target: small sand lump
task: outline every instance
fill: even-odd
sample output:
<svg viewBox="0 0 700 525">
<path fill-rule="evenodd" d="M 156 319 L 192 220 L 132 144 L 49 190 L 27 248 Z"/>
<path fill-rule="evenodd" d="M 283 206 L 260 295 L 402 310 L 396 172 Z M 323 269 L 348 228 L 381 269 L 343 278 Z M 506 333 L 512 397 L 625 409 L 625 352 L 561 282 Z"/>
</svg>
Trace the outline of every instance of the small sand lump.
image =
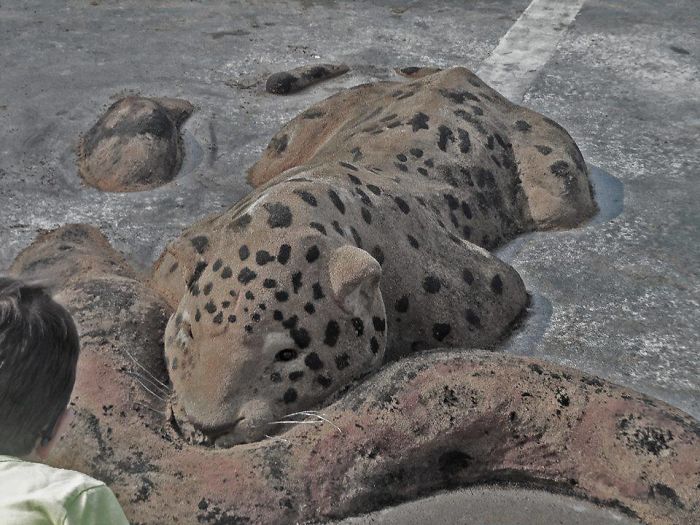
<svg viewBox="0 0 700 525">
<path fill-rule="evenodd" d="M 86 183 L 103 191 L 120 192 L 131 192 L 152 189 L 171 181 L 179 171 L 184 153 L 179 128 L 193 112 L 193 106 L 186 100 L 170 98 L 149 98 L 129 96 L 114 103 L 81 140 L 79 148 L 79 174 Z"/>
</svg>

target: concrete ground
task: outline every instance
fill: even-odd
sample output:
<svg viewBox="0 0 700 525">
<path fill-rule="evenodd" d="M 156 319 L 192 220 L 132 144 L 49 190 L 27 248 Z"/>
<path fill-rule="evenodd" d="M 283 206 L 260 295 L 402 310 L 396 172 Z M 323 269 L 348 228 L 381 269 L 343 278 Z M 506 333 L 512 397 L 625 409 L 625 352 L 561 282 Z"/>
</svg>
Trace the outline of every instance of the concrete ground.
<svg viewBox="0 0 700 525">
<path fill-rule="evenodd" d="M 279 126 L 305 108 L 344 87 L 378 79 L 395 79 L 392 67 L 413 65 L 466 66 L 478 71 L 526 9 L 529 0 L 479 1 L 301 1 L 189 2 L 1 0 L 0 13 L 0 272 L 40 231 L 69 222 L 87 222 L 102 228 L 113 244 L 145 270 L 180 229 L 203 216 L 231 205 L 249 191 L 244 176 Z M 589 164 L 599 168 L 596 187 L 609 202 L 624 193 L 624 209 L 577 231 L 533 235 L 510 246 L 503 255 L 517 268 L 533 295 L 533 315 L 505 350 L 540 357 L 593 373 L 664 400 L 700 419 L 700 255 L 698 174 L 700 170 L 700 17 L 696 0 L 657 1 L 571 0 L 572 9 L 581 9 L 571 23 L 557 22 L 549 53 L 525 75 L 514 67 L 511 81 L 522 85 L 520 102 L 557 120 L 573 135 Z M 187 158 L 176 181 L 154 191 L 132 194 L 108 194 L 83 186 L 78 178 L 74 148 L 79 137 L 115 98 L 128 93 L 188 98 L 199 109 L 184 126 Z M 312 62 L 347 62 L 352 72 L 289 98 L 264 93 L 264 81 L 269 73 Z M 511 32 L 524 43 L 540 40 Z"/>
</svg>

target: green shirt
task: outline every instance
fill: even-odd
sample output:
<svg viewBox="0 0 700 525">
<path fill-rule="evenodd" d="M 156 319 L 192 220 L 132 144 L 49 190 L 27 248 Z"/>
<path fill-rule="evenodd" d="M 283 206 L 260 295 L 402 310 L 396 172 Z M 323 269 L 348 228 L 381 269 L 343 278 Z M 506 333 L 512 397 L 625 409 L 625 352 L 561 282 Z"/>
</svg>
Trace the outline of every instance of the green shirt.
<svg viewBox="0 0 700 525">
<path fill-rule="evenodd" d="M 122 509 L 112 491 L 103 483 L 81 473 L 51 467 L 38 463 L 34 463 L 7 456 L 0 456 L 0 524 L 8 525 L 129 525 Z"/>
</svg>

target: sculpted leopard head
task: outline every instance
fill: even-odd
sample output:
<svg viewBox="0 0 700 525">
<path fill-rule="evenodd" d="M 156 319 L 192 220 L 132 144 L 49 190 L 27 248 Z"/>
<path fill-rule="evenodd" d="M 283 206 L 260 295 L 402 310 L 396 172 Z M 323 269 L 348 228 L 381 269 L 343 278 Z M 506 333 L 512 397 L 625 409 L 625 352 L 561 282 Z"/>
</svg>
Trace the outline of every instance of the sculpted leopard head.
<svg viewBox="0 0 700 525">
<path fill-rule="evenodd" d="M 290 212 L 280 203 L 269 203 L 258 208 L 267 212 L 246 214 L 234 221 L 238 227 L 242 220 L 253 223 L 248 230 L 257 233 L 232 246 L 212 247 L 213 259 L 199 261 L 186 292 L 168 324 L 165 336 L 165 354 L 170 376 L 176 392 L 179 411 L 218 446 L 228 446 L 257 440 L 280 429 L 270 424 L 287 414 L 318 406 L 335 391 L 381 365 L 386 345 L 385 309 L 379 285 L 381 270 L 377 261 L 365 251 L 353 246 L 335 245 L 331 239 L 310 228 L 270 228 L 270 220 Z"/>
</svg>

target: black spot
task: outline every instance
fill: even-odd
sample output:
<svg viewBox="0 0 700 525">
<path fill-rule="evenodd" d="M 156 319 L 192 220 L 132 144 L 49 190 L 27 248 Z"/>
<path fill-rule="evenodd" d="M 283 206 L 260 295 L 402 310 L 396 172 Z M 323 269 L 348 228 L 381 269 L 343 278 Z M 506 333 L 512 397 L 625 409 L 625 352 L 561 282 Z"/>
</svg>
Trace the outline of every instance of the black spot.
<svg viewBox="0 0 700 525">
<path fill-rule="evenodd" d="M 401 162 L 406 162 L 407 160 L 407 159 L 406 155 L 402 154 L 399 154 L 395 157 Z"/>
<path fill-rule="evenodd" d="M 414 115 L 408 122 L 412 127 L 412 131 L 415 132 L 419 131 L 421 129 L 429 129 L 428 123 L 429 119 L 428 115 L 421 112 Z"/>
<path fill-rule="evenodd" d="M 348 177 L 353 184 L 357 185 L 361 185 L 362 183 L 362 182 L 357 176 L 350 174 L 348 174 Z"/>
<path fill-rule="evenodd" d="M 434 294 L 439 292 L 441 288 L 441 283 L 438 277 L 434 275 L 429 275 L 424 278 L 423 284 L 423 288 L 427 293 Z"/>
<path fill-rule="evenodd" d="M 216 272 L 220 269 L 223 264 L 223 262 L 221 259 L 217 259 L 212 266 L 212 271 Z"/>
<path fill-rule="evenodd" d="M 223 320 L 223 313 L 224 312 L 220 311 L 213 317 L 212 321 L 217 324 L 221 324 Z"/>
<path fill-rule="evenodd" d="M 292 277 L 292 286 L 294 289 L 294 293 L 299 293 L 299 289 L 302 285 L 301 280 L 301 272 L 296 272 Z"/>
<path fill-rule="evenodd" d="M 400 298 L 396 301 L 395 308 L 397 312 L 403 313 L 407 312 L 409 308 L 409 301 L 408 296 L 405 295 Z"/>
<path fill-rule="evenodd" d="M 169 270 L 169 273 L 172 273 L 176 271 L 179 266 L 179 264 L 180 263 L 176 262 L 172 264 Z M 62 247 L 58 249 L 63 249 L 63 247 Z M 69 247 L 65 248 L 68 249 Z"/>
<path fill-rule="evenodd" d="M 440 150 L 444 152 L 446 151 L 447 141 L 454 142 L 454 137 L 453 133 L 449 128 L 444 125 L 440 125 L 438 129 L 439 135 L 438 142 L 437 144 Z"/>
<path fill-rule="evenodd" d="M 441 89 L 440 92 L 441 95 L 449 99 L 453 102 L 459 104 L 464 104 L 465 100 L 469 100 L 479 102 L 479 98 L 467 91 L 453 91 L 445 89 Z"/>
<path fill-rule="evenodd" d="M 506 143 L 504 139 L 502 138 L 500 134 L 494 132 L 494 136 L 501 148 L 506 149 L 511 145 L 507 143 Z"/>
<path fill-rule="evenodd" d="M 449 334 L 451 330 L 450 324 L 442 323 L 435 323 L 432 329 L 433 337 L 438 341 L 443 341 Z"/>
<path fill-rule="evenodd" d="M 434 167 L 434 162 L 432 158 L 431 159 L 427 159 L 424 161 L 424 165 L 430 168 Z"/>
<path fill-rule="evenodd" d="M 282 321 L 282 326 L 287 329 L 292 329 L 296 327 L 298 322 L 298 316 L 294 315 L 283 322 Z"/>
<path fill-rule="evenodd" d="M 197 308 L 195 315 L 194 320 L 195 318 L 195 322 L 199 322 L 201 319 L 201 311 L 198 309 Z"/>
<path fill-rule="evenodd" d="M 374 246 L 371 251 L 371 255 L 375 258 L 380 265 L 380 266 L 384 264 L 385 258 L 384 254 L 382 250 L 379 246 Z"/>
<path fill-rule="evenodd" d="M 347 353 L 342 353 L 344 354 L 337 355 L 335 358 L 335 363 L 338 370 L 342 370 L 348 367 L 349 365 L 349 357 Z"/>
<path fill-rule="evenodd" d="M 199 261 L 196 265 L 194 270 L 187 284 L 187 286 L 191 293 L 196 296 L 200 291 L 196 287 L 197 293 L 193 293 L 197 282 L 206 268 L 207 268 L 207 263 L 203 261 Z"/>
<path fill-rule="evenodd" d="M 453 210 L 457 209 L 459 206 L 459 201 L 453 195 L 449 194 L 444 194 L 444 197 L 450 209 Z"/>
<path fill-rule="evenodd" d="M 464 201 L 461 202 L 461 207 L 463 215 L 468 219 L 471 219 L 473 215 L 470 206 Z"/>
<path fill-rule="evenodd" d="M 369 184 L 365 186 L 368 188 L 367 189 L 377 196 L 381 195 L 381 189 L 375 185 Z"/>
<path fill-rule="evenodd" d="M 245 298 L 248 300 L 254 300 L 255 297 L 251 290 L 247 290 L 245 294 Z"/>
<path fill-rule="evenodd" d="M 338 195 L 335 191 L 331 189 L 328 192 L 329 197 L 332 202 L 339 211 L 343 214 L 345 213 L 345 206 L 344 204 Z"/>
<path fill-rule="evenodd" d="M 277 285 L 277 281 L 274 279 L 270 278 L 266 278 L 263 282 L 263 287 L 268 289 L 275 288 Z"/>
<path fill-rule="evenodd" d="M 215 303 L 214 302 L 210 300 L 205 304 L 204 308 L 208 313 L 213 314 L 216 312 L 217 308 Z"/>
<path fill-rule="evenodd" d="M 289 260 L 291 253 L 291 246 L 287 244 L 281 245 L 277 256 L 277 260 L 280 264 L 285 265 Z"/>
<path fill-rule="evenodd" d="M 407 172 L 408 170 L 407 166 L 405 164 L 399 163 L 394 163 L 395 167 L 401 171 L 403 172 Z"/>
<path fill-rule="evenodd" d="M 473 274 L 470 270 L 465 268 L 463 271 L 462 275 L 463 279 L 466 283 L 470 285 L 474 282 L 474 278 Z"/>
<path fill-rule="evenodd" d="M 548 155 L 552 152 L 552 148 L 545 145 L 535 145 L 535 148 L 543 155 Z"/>
<path fill-rule="evenodd" d="M 228 322 L 231 323 L 235 323 L 236 321 L 236 316 L 232 314 L 228 316 Z"/>
<path fill-rule="evenodd" d="M 248 267 L 244 267 L 240 272 L 238 276 L 238 281 L 243 284 L 247 284 L 256 278 L 257 276 L 256 272 L 252 271 Z"/>
<path fill-rule="evenodd" d="M 359 337 L 363 335 L 364 331 L 364 323 L 363 323 L 362 319 L 356 317 L 351 319 L 352 324 L 355 330 L 356 336 L 358 336 Z"/>
<path fill-rule="evenodd" d="M 312 228 L 313 228 L 318 231 L 323 235 L 327 235 L 326 227 L 319 223 L 315 222 L 312 222 L 308 225 Z"/>
<path fill-rule="evenodd" d="M 243 261 L 244 261 L 249 257 L 250 253 L 249 249 L 246 245 L 242 245 L 239 249 L 239 256 L 242 262 Z"/>
<path fill-rule="evenodd" d="M 299 354 L 297 352 L 294 348 L 286 348 L 283 350 L 281 350 L 275 354 L 275 359 L 278 361 L 291 361 L 292 359 L 296 359 Z"/>
<path fill-rule="evenodd" d="M 302 378 L 305 372 L 301 371 L 292 371 L 288 376 L 290 381 L 296 381 Z"/>
<path fill-rule="evenodd" d="M 527 132 L 531 129 L 531 125 L 527 122 L 523 120 L 519 120 L 515 122 L 515 128 L 519 131 L 523 132 Z"/>
<path fill-rule="evenodd" d="M 306 259 L 308 263 L 312 263 L 316 261 L 319 257 L 320 256 L 320 252 L 317 246 L 313 244 L 307 251 L 306 255 Z"/>
<path fill-rule="evenodd" d="M 277 321 L 282 321 L 284 317 L 282 312 L 278 310 L 275 310 L 273 313 L 273 319 Z"/>
<path fill-rule="evenodd" d="M 213 284 L 210 282 L 204 286 L 202 290 L 204 294 L 205 295 L 209 295 L 213 287 Z"/>
<path fill-rule="evenodd" d="M 252 220 L 251 215 L 247 213 L 232 221 L 227 227 L 235 232 L 240 232 L 244 230 L 248 226 Z"/>
<path fill-rule="evenodd" d="M 465 154 L 469 152 L 471 147 L 470 138 L 468 133 L 465 129 L 458 128 L 459 148 L 461 153 Z"/>
<path fill-rule="evenodd" d="M 291 388 L 290 388 L 284 393 L 283 398 L 284 402 L 288 404 L 294 402 L 297 398 L 297 393 L 295 389 Z"/>
<path fill-rule="evenodd" d="M 275 257 L 268 252 L 264 250 L 259 250 L 256 254 L 256 263 L 261 266 L 263 266 L 266 264 L 275 260 Z"/>
<path fill-rule="evenodd" d="M 379 332 L 384 332 L 386 328 L 386 323 L 385 319 L 384 319 L 374 316 L 372 320 L 374 329 Z"/>
<path fill-rule="evenodd" d="M 481 326 L 480 319 L 478 315 L 472 310 L 467 308 L 465 316 L 467 321 L 472 325 L 478 328 L 482 327 Z"/>
<path fill-rule="evenodd" d="M 362 240 L 359 234 L 354 227 L 351 226 L 350 228 L 353 239 L 355 243 L 358 248 L 362 248 Z"/>
<path fill-rule="evenodd" d="M 498 295 L 501 295 L 503 290 L 503 283 L 501 278 L 499 274 L 497 274 L 492 278 L 491 283 L 491 288 L 494 293 Z"/>
<path fill-rule="evenodd" d="M 323 290 L 320 284 L 321 283 L 316 282 L 312 287 L 313 293 L 313 297 L 315 300 L 319 300 L 325 297 Z"/>
<path fill-rule="evenodd" d="M 203 254 L 207 250 L 209 243 L 208 237 L 204 236 L 198 236 L 193 238 L 192 238 L 190 242 L 198 254 Z"/>
<path fill-rule="evenodd" d="M 267 148 L 273 148 L 277 154 L 281 154 L 287 147 L 288 143 L 288 135 L 284 134 L 278 137 L 276 136 L 272 138 Z"/>
<path fill-rule="evenodd" d="M 275 292 L 275 298 L 280 302 L 285 302 L 288 300 L 289 296 L 288 292 L 284 291 L 285 290 L 282 290 Z"/>
<path fill-rule="evenodd" d="M 425 168 L 421 167 L 418 167 L 417 170 L 417 172 L 424 176 L 428 177 L 428 172 Z"/>
<path fill-rule="evenodd" d="M 325 333 L 324 344 L 331 347 L 335 346 L 338 340 L 340 334 L 340 330 L 339 325 L 336 321 L 332 320 L 327 323 Z"/>
<path fill-rule="evenodd" d="M 417 158 L 421 158 L 423 155 L 423 150 L 418 148 L 412 148 L 409 150 L 412 155 Z"/>
<path fill-rule="evenodd" d="M 353 154 L 353 161 L 357 161 L 361 159 L 362 159 L 363 155 L 360 148 L 356 147 L 349 151 Z"/>
<path fill-rule="evenodd" d="M 292 338 L 299 348 L 303 349 L 309 346 L 311 338 L 307 331 L 303 328 L 294 328 L 289 332 Z"/>
<path fill-rule="evenodd" d="M 311 352 L 305 357 L 304 361 L 307 367 L 312 370 L 318 370 L 322 369 L 324 365 L 317 353 Z"/>
<path fill-rule="evenodd" d="M 410 208 L 406 201 L 402 199 L 403 198 L 396 196 L 398 197 L 394 197 L 394 200 L 396 204 L 397 204 L 399 208 L 404 214 L 408 214 L 410 212 Z"/>
<path fill-rule="evenodd" d="M 310 192 L 303 190 L 294 190 L 294 193 L 298 195 L 302 200 L 308 204 L 313 207 L 317 207 L 317 201 L 315 197 Z"/>
<path fill-rule="evenodd" d="M 355 166 L 351 164 L 341 161 L 340 160 L 339 164 L 344 167 L 351 170 L 356 171 L 358 171 L 358 168 Z"/>
<path fill-rule="evenodd" d="M 682 47 L 672 45 L 668 47 L 673 51 L 679 54 L 688 55 L 690 54 L 690 52 Z"/>
<path fill-rule="evenodd" d="M 380 346 L 377 339 L 373 336 L 370 340 L 370 348 L 373 354 L 377 354 L 379 350 Z"/>
<path fill-rule="evenodd" d="M 220 276 L 222 279 L 226 279 L 231 278 L 233 274 L 231 269 L 229 266 L 225 266 L 221 272 Z"/>
<path fill-rule="evenodd" d="M 567 162 L 561 160 L 554 163 L 550 166 L 550 171 L 554 174 L 561 177 L 566 176 L 568 172 L 569 166 Z"/>
<path fill-rule="evenodd" d="M 274 383 L 278 383 L 282 381 L 281 375 L 277 372 L 273 372 L 270 376 L 270 380 Z"/>
<path fill-rule="evenodd" d="M 304 309 L 308 314 L 314 314 L 315 312 L 315 308 L 313 304 L 313 303 L 309 303 L 311 302 L 305 304 Z"/>
<path fill-rule="evenodd" d="M 487 140 L 487 144 L 486 145 L 489 150 L 493 150 L 495 145 L 493 136 L 489 136 Z"/>
<path fill-rule="evenodd" d="M 267 210 L 269 215 L 268 220 L 268 225 L 272 228 L 286 228 L 290 226 L 292 222 L 292 214 L 289 207 L 280 203 L 267 203 L 262 206 Z"/>
<path fill-rule="evenodd" d="M 361 215 L 363 219 L 367 224 L 371 224 L 372 220 L 372 217 L 370 212 L 367 208 L 363 207 L 361 209 Z"/>
<path fill-rule="evenodd" d="M 366 206 L 371 207 L 373 207 L 373 203 L 366 193 L 362 190 L 360 188 L 356 188 L 355 191 L 360 197 L 361 202 Z"/>
<path fill-rule="evenodd" d="M 339 221 L 333 221 L 332 224 L 333 227 L 336 232 L 340 235 L 344 237 L 345 235 L 345 233 L 343 229 L 338 222 Z"/>
<path fill-rule="evenodd" d="M 419 244 L 417 240 L 412 236 L 411 235 L 407 235 L 407 238 L 410 244 L 413 248 L 417 249 L 419 248 Z"/>
<path fill-rule="evenodd" d="M 261 310 L 265 311 L 267 308 L 265 303 L 260 303 L 259 305 L 258 303 L 258 308 Z"/>
<path fill-rule="evenodd" d="M 318 375 L 316 379 L 319 384 L 323 387 L 325 388 L 329 387 L 332 383 L 332 379 L 328 377 L 322 375 Z"/>
</svg>

